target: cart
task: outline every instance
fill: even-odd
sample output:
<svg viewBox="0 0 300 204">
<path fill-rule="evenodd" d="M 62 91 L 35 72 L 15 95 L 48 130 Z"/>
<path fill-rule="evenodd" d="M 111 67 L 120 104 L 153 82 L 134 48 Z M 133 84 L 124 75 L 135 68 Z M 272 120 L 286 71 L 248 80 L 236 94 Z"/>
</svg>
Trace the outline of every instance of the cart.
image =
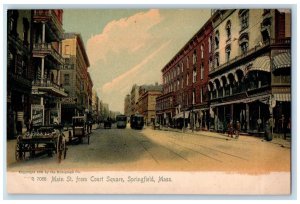
<svg viewBox="0 0 300 204">
<path fill-rule="evenodd" d="M 83 116 L 75 116 L 72 118 L 73 128 L 73 137 L 78 139 L 80 143 L 83 143 L 83 138 L 87 138 L 87 143 L 89 144 L 90 139 L 90 135 L 87 130 L 87 124 L 85 122 L 85 117 Z"/>
<path fill-rule="evenodd" d="M 63 127 L 60 125 L 47 126 L 34 126 L 32 131 L 27 133 L 24 135 L 18 135 L 17 140 L 15 151 L 15 157 L 16 161 L 23 160 L 27 158 L 32 158 L 39 154 L 48 154 L 49 157 L 53 156 L 53 152 L 57 154 L 57 158 L 59 163 L 60 163 L 63 156 L 64 160 L 66 158 L 67 150 L 65 138 L 64 134 L 62 133 Z"/>
</svg>

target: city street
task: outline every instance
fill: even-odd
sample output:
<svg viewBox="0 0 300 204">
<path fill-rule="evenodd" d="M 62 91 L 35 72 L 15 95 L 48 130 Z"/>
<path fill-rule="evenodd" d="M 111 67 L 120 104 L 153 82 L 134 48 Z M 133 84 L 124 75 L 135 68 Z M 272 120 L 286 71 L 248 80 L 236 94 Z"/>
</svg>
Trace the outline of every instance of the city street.
<svg viewBox="0 0 300 204">
<path fill-rule="evenodd" d="M 92 132 L 89 146 L 85 140 L 83 144 L 78 144 L 68 145 L 67 158 L 60 163 L 57 162 L 56 155 L 49 157 L 45 155 L 17 162 L 15 160 L 15 146 L 16 140 L 9 140 L 7 148 L 7 157 L 8 171 L 31 170 L 56 169 L 65 169 L 91 171 L 113 170 L 118 171 L 145 171 L 149 170 L 154 171 L 222 171 L 255 174 L 266 173 L 271 171 L 278 172 L 290 172 L 290 148 L 281 146 L 275 143 L 267 142 L 260 138 L 247 136 L 242 136 L 238 139 L 229 138 L 222 134 L 203 131 L 196 134 L 159 130 L 154 130 L 150 127 L 147 127 L 142 130 L 132 130 L 128 124 L 126 129 L 118 129 L 114 126 L 110 129 L 96 129 Z"/>
</svg>

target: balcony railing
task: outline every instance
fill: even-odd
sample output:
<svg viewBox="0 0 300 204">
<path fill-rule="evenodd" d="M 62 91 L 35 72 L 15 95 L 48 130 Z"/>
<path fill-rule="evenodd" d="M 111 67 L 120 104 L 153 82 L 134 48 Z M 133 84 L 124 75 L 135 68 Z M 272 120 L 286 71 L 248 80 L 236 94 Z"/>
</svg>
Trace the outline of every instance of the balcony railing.
<svg viewBox="0 0 300 204">
<path fill-rule="evenodd" d="M 51 43 L 35 43 L 33 46 L 33 51 L 34 53 L 37 52 L 36 54 L 40 54 L 43 53 L 52 55 L 53 58 L 61 64 L 65 63 L 64 62 L 64 59 L 57 51 L 52 45 Z"/>
<path fill-rule="evenodd" d="M 33 18 L 36 20 L 45 21 L 45 20 L 49 20 L 49 21 L 53 26 L 54 27 L 58 30 L 59 35 L 62 36 L 63 32 L 62 24 L 57 17 L 56 12 L 55 14 L 54 10 L 34 10 L 34 14 Z"/>
<path fill-rule="evenodd" d="M 47 90 L 53 92 L 62 96 L 67 96 L 67 94 L 62 86 L 55 83 L 54 82 L 47 79 L 43 80 L 35 80 L 32 82 L 32 86 L 35 87 L 40 90 L 43 91 L 47 92 Z"/>
<path fill-rule="evenodd" d="M 287 45 L 291 44 L 291 39 L 289 38 L 286 38 L 282 39 L 271 39 L 264 42 L 260 45 L 258 45 L 249 50 L 243 54 L 235 57 L 227 62 L 222 64 L 222 65 L 216 67 L 212 67 L 212 68 L 209 73 L 210 74 L 211 74 L 217 71 L 221 70 L 226 67 L 248 56 L 270 45 Z"/>
</svg>

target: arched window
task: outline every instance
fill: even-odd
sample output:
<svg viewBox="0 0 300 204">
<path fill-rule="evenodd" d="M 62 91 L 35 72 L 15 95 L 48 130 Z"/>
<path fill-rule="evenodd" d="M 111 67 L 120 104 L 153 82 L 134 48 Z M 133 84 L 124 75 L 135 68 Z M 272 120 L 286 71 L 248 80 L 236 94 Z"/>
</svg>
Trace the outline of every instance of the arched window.
<svg viewBox="0 0 300 204">
<path fill-rule="evenodd" d="M 186 67 L 189 68 L 189 57 L 187 55 L 186 62 Z"/>
<path fill-rule="evenodd" d="M 247 28 L 248 28 L 249 24 L 249 9 L 242 9 L 239 11 L 239 15 L 241 27 L 241 31 Z"/>
<path fill-rule="evenodd" d="M 186 86 L 190 85 L 189 84 L 189 73 L 187 73 L 186 78 Z"/>
<path fill-rule="evenodd" d="M 203 81 L 204 75 L 204 63 L 202 61 L 201 66 L 201 76 L 200 76 Z"/>
<path fill-rule="evenodd" d="M 211 53 L 212 49 L 212 36 L 210 36 L 208 40 L 208 45 L 209 53 Z"/>
<path fill-rule="evenodd" d="M 204 57 L 204 45 L 202 43 L 201 48 L 201 59 L 205 58 Z"/>
<path fill-rule="evenodd" d="M 197 80 L 197 72 L 196 67 L 194 67 L 193 72 L 193 82 L 194 84 Z"/>
<path fill-rule="evenodd" d="M 219 60 L 219 54 L 218 51 L 215 55 L 215 68 L 219 66 L 220 65 Z"/>
<path fill-rule="evenodd" d="M 219 31 L 217 30 L 215 34 L 215 48 L 218 49 L 219 47 Z"/>
<path fill-rule="evenodd" d="M 229 44 L 228 47 L 227 45 L 225 49 L 226 57 L 226 62 L 229 62 L 230 59 L 231 47 Z"/>
<path fill-rule="evenodd" d="M 240 36 L 239 40 L 239 44 L 241 49 L 241 54 L 246 54 L 248 50 L 248 44 L 249 38 L 248 33 L 244 33 Z"/>
<path fill-rule="evenodd" d="M 231 22 L 229 19 L 226 24 L 226 30 L 227 38 L 230 39 L 231 37 Z"/>
<path fill-rule="evenodd" d="M 194 50 L 193 57 L 193 65 L 195 65 L 197 61 L 197 55 L 196 50 Z"/>
</svg>

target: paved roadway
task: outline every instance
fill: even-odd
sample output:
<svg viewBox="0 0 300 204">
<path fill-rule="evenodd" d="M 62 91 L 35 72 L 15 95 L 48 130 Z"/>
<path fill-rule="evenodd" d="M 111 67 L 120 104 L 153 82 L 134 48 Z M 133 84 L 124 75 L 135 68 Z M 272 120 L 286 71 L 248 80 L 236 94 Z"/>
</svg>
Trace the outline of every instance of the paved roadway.
<svg viewBox="0 0 300 204">
<path fill-rule="evenodd" d="M 97 170 L 138 171 L 142 170 L 177 171 L 222 171 L 246 173 L 265 173 L 271 171 L 290 172 L 290 148 L 286 148 L 276 144 L 264 141 L 258 138 L 246 136 L 242 136 L 238 139 L 231 139 L 217 133 L 205 132 L 198 134 L 190 134 L 178 132 L 155 130 L 149 127 L 139 130 L 133 130 L 128 127 L 125 129 L 116 129 L 113 125 L 112 129 L 95 129 L 91 135 L 89 146 L 84 139 L 84 144 L 74 144 L 68 146 L 67 158 L 60 163 L 57 163 L 56 157 L 48 157 L 45 155 L 19 162 L 15 161 L 14 156 L 15 140 L 8 141 L 7 152 L 8 171 L 28 170 L 59 169 Z"/>
</svg>

